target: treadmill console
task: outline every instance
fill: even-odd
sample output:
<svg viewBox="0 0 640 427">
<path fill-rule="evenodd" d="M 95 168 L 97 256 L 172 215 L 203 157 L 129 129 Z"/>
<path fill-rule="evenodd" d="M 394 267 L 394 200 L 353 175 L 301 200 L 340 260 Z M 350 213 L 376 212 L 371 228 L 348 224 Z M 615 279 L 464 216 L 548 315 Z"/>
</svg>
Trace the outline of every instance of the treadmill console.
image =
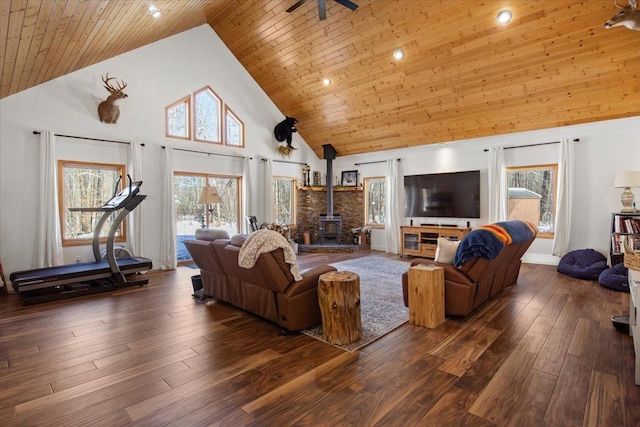
<svg viewBox="0 0 640 427">
<path fill-rule="evenodd" d="M 136 181 L 138 182 L 133 182 L 118 193 L 112 198 L 103 205 L 103 208 L 115 208 L 119 206 L 129 198 L 135 195 L 139 192 L 142 181 Z"/>
</svg>

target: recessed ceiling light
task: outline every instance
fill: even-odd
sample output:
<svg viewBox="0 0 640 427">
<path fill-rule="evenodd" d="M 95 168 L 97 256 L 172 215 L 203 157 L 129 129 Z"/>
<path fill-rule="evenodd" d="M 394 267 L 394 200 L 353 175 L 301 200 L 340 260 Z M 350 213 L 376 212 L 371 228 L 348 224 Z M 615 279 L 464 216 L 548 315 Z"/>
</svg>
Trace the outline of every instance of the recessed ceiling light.
<svg viewBox="0 0 640 427">
<path fill-rule="evenodd" d="M 324 77 L 322 80 L 323 85 L 325 86 L 329 86 L 331 84 L 331 80 L 327 77 Z"/>
<path fill-rule="evenodd" d="M 404 52 L 400 49 L 395 49 L 393 53 L 393 57 L 397 60 L 403 59 L 404 55 Z"/>
<path fill-rule="evenodd" d="M 505 24 L 511 21 L 512 17 L 512 12 L 509 10 L 503 10 L 498 13 L 497 17 L 497 21 L 500 23 Z"/>
<path fill-rule="evenodd" d="M 154 18 L 159 18 L 161 15 L 161 11 L 156 6 L 152 5 L 150 5 L 149 8 L 149 16 L 151 16 Z"/>
</svg>

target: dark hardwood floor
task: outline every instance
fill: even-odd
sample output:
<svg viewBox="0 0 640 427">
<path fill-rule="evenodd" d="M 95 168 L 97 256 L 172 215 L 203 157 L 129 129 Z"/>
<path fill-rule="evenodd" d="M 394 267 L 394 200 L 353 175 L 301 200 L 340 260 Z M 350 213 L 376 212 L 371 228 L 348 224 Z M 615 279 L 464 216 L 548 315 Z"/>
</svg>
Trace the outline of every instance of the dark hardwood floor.
<svg viewBox="0 0 640 427">
<path fill-rule="evenodd" d="M 604 289 L 598 283 L 577 280 L 558 274 L 553 266 L 524 264 L 517 284 L 464 319 L 451 318 L 434 330 L 406 324 L 355 353 L 348 353 L 304 335 L 282 336 L 275 325 L 223 303 L 193 299 L 190 277 L 199 271 L 184 267 L 168 272 L 150 272 L 148 286 L 22 308 L 18 295 L 0 296 L 0 424 L 4 426 L 111 426 L 130 425 L 163 426 L 338 426 L 594 426 L 640 426 L 640 387 L 633 383 L 634 354 L 630 337 L 614 330 L 609 319 L 628 310 L 628 295 Z M 306 254 L 299 257 L 300 269 L 370 254 Z"/>
</svg>

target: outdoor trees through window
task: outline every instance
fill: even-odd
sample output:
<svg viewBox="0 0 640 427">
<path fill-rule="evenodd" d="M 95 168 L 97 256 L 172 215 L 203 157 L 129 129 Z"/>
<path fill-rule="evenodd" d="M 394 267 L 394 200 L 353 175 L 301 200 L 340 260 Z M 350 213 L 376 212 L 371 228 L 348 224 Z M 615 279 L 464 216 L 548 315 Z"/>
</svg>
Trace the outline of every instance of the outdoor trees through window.
<svg viewBox="0 0 640 427">
<path fill-rule="evenodd" d="M 539 227 L 539 237 L 553 237 L 555 222 L 556 185 L 557 165 L 542 165 L 512 168 L 507 168 L 508 204 L 508 210 L 507 215 L 508 219 L 519 219 L 531 221 Z"/>
<path fill-rule="evenodd" d="M 80 162 L 60 160 L 58 164 L 58 187 L 62 242 L 63 246 L 91 244 L 95 228 L 103 212 L 71 212 L 68 208 L 93 207 L 99 207 L 112 198 L 115 193 L 123 188 L 124 182 L 116 188 L 119 178 L 124 175 L 125 165 Z M 101 238 L 106 239 L 110 227 L 114 218 L 113 214 L 101 229 Z M 124 242 L 126 219 L 120 227 L 116 234 L 116 242 Z"/>
<path fill-rule="evenodd" d="M 364 199 L 365 207 L 365 218 L 367 226 L 378 227 L 383 227 L 385 223 L 385 214 L 386 210 L 385 206 L 385 195 L 386 177 L 376 177 L 372 178 L 364 178 L 364 187 L 365 195 Z"/>
<path fill-rule="evenodd" d="M 274 216 L 276 223 L 281 224 L 294 225 L 296 222 L 296 213 L 295 211 L 296 201 L 295 197 L 296 193 L 296 179 L 289 177 L 273 177 L 273 193 L 275 210 L 275 214 Z"/>
</svg>

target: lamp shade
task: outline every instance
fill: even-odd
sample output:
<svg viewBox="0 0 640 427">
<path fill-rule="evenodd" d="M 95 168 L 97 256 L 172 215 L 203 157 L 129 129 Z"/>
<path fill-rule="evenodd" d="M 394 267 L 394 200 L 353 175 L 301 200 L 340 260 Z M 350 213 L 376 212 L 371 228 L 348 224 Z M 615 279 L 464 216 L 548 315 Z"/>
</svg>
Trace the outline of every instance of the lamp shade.
<svg viewBox="0 0 640 427">
<path fill-rule="evenodd" d="M 200 198 L 198 202 L 199 204 L 203 204 L 220 203 L 221 200 L 215 187 L 203 187 L 202 192 Z"/>
<path fill-rule="evenodd" d="M 626 171 L 624 172 L 617 172 L 615 176 L 614 183 L 614 187 L 617 188 L 636 187 L 640 187 L 640 171 Z"/>
</svg>

